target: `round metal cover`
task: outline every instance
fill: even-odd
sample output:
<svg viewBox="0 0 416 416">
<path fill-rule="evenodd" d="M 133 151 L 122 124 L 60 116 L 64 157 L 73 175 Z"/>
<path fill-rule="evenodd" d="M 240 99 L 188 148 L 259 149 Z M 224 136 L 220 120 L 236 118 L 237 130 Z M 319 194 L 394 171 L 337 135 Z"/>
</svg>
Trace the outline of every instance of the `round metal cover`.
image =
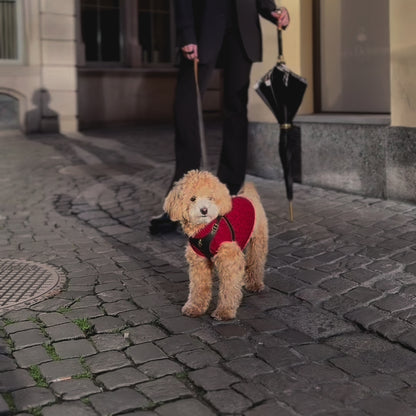
<svg viewBox="0 0 416 416">
<path fill-rule="evenodd" d="M 0 259 L 0 313 L 12 309 L 18 309 L 40 301 L 59 292 L 65 281 L 65 277 L 63 273 L 51 266 L 31 261 L 16 259 Z"/>
</svg>

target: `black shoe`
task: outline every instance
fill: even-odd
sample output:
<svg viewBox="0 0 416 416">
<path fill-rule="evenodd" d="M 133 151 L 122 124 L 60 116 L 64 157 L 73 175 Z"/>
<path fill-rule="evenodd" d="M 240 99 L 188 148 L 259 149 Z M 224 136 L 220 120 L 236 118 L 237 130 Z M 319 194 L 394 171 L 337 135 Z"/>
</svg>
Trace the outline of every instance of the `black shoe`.
<svg viewBox="0 0 416 416">
<path fill-rule="evenodd" d="M 164 234 L 176 231 L 176 230 L 178 226 L 178 222 L 176 222 L 172 221 L 166 213 L 164 213 L 156 217 L 153 217 L 150 222 L 149 232 L 153 235 L 158 234 Z"/>
</svg>

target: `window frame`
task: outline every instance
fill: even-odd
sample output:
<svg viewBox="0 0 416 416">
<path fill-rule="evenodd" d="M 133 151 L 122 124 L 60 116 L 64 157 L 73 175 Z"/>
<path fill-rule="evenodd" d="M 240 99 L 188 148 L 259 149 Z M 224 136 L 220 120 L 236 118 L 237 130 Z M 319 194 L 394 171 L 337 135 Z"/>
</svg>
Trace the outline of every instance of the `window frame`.
<svg viewBox="0 0 416 416">
<path fill-rule="evenodd" d="M 119 14 L 119 30 L 118 38 L 119 48 L 119 61 L 102 61 L 104 60 L 91 61 L 87 60 L 85 43 L 82 34 L 82 13 L 83 9 L 82 0 L 80 0 L 80 8 L 79 6 L 80 14 L 79 18 L 80 20 L 80 27 L 81 41 L 84 46 L 84 59 L 83 59 L 85 67 L 98 68 L 103 67 L 118 68 L 124 66 L 124 40 L 125 32 L 123 29 L 123 15 L 125 7 L 125 2 L 119 2 L 118 6 Z M 101 27 L 97 30 L 100 30 L 99 35 L 97 32 L 97 37 L 102 38 L 101 34 Z M 97 45 L 98 51 L 97 51 L 100 56 L 100 45 Z M 96 8 L 96 13 L 99 13 L 100 7 Z"/>
<path fill-rule="evenodd" d="M 321 0 L 313 0 L 312 19 L 313 17 L 313 74 L 314 92 L 313 96 L 314 106 L 314 112 L 318 114 L 352 114 L 351 111 L 346 110 L 342 111 L 338 110 L 323 110 L 323 103 L 324 99 L 322 89 L 323 91 L 322 75 L 323 70 L 322 63 L 322 47 L 323 35 L 321 31 L 321 26 L 323 23 L 321 17 L 321 13 L 323 1 Z M 363 114 L 386 115 L 391 114 L 391 107 L 388 112 L 372 111 L 354 111 L 353 114 Z"/>
<path fill-rule="evenodd" d="M 16 7 L 16 32 L 17 30 L 16 36 L 17 40 L 16 44 L 17 50 L 17 59 L 0 59 L 0 65 L 8 66 L 15 65 L 23 64 L 24 60 L 24 47 L 23 24 L 23 9 L 22 0 L 14 0 Z"/>
<path fill-rule="evenodd" d="M 146 68 L 165 68 L 174 66 L 175 62 L 175 53 L 176 55 L 175 46 L 175 36 L 174 13 L 174 9 L 173 2 L 169 0 L 169 12 L 168 10 L 169 16 L 169 41 L 168 45 L 170 50 L 171 60 L 168 62 L 145 62 L 142 58 L 141 67 Z M 140 0 L 137 0 L 137 9 L 138 29 L 137 38 L 138 42 L 140 41 L 139 36 L 140 23 L 139 20 L 140 4 Z M 149 0 L 153 2 L 155 0 Z"/>
<path fill-rule="evenodd" d="M 80 56 L 79 67 L 83 68 L 112 69 L 125 69 L 129 68 L 142 69 L 147 71 L 152 70 L 164 70 L 174 68 L 176 56 L 175 41 L 174 11 L 173 6 L 173 2 L 169 0 L 169 30 L 170 36 L 166 41 L 170 50 L 170 62 L 144 62 L 140 43 L 139 42 L 139 12 L 140 0 L 119 1 L 119 22 L 120 28 L 119 35 L 120 57 L 120 61 L 88 61 L 86 55 L 86 49 L 84 40 L 82 34 L 82 0 L 79 0 L 79 31 L 80 36 L 79 45 L 81 55 Z"/>
</svg>

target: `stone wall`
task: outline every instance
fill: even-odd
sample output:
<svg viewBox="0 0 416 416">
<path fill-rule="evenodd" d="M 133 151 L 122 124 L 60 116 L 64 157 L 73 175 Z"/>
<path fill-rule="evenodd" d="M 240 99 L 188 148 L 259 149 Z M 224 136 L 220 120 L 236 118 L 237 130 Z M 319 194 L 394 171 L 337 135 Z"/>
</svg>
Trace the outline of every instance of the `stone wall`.
<svg viewBox="0 0 416 416">
<path fill-rule="evenodd" d="M 19 27 L 22 35 L 22 46 L 21 55 L 18 60 L 5 63 L 0 66 L 0 93 L 8 95 L 18 100 L 19 116 L 19 128 L 23 131 L 30 133 L 35 132 L 71 132 L 77 130 L 77 93 L 75 43 L 75 24 L 76 20 L 75 5 L 75 0 L 22 0 L 18 8 Z"/>
<path fill-rule="evenodd" d="M 41 96 L 41 131 L 48 131 L 58 127 L 59 131 L 68 132 L 77 130 L 77 87 L 76 64 L 76 25 L 75 0 L 42 0 L 40 4 L 41 26 L 40 41 L 42 50 L 41 73 L 41 88 L 43 92 Z M 56 121 L 58 126 L 53 126 Z"/>
<path fill-rule="evenodd" d="M 78 73 L 78 100 L 79 122 L 80 129 L 93 127 L 102 124 L 112 124 L 162 122 L 173 122 L 173 104 L 177 73 L 177 69 L 169 68 L 156 70 L 141 68 L 79 68 Z M 203 100 L 203 108 L 207 117 L 211 114 L 219 114 L 222 108 L 221 73 L 218 69 L 211 79 Z"/>
<path fill-rule="evenodd" d="M 389 120 L 382 116 L 364 117 L 354 122 L 348 122 L 348 117 L 344 120 L 326 122 L 324 116 L 303 116 L 297 123 L 301 128 L 302 183 L 310 185 L 373 197 L 416 202 L 416 133 L 416 129 L 400 127 L 389 127 Z M 278 153 L 279 127 L 274 123 L 250 123 L 248 172 L 263 177 L 274 179 L 282 179 L 282 169 Z"/>
</svg>

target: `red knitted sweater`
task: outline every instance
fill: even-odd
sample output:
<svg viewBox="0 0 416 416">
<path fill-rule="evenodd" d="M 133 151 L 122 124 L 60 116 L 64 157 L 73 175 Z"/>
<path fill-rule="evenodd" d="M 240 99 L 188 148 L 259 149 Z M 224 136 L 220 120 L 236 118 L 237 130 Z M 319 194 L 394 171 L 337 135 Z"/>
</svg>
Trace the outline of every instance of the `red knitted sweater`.
<svg viewBox="0 0 416 416">
<path fill-rule="evenodd" d="M 198 254 L 209 258 L 215 255 L 222 243 L 227 242 L 236 241 L 243 250 L 245 248 L 252 234 L 255 223 L 255 212 L 254 207 L 250 200 L 244 197 L 238 196 L 232 198 L 232 210 L 223 217 L 219 217 L 208 224 L 194 236 L 189 239 L 192 248 Z M 217 232 L 214 231 L 217 226 Z"/>
</svg>

